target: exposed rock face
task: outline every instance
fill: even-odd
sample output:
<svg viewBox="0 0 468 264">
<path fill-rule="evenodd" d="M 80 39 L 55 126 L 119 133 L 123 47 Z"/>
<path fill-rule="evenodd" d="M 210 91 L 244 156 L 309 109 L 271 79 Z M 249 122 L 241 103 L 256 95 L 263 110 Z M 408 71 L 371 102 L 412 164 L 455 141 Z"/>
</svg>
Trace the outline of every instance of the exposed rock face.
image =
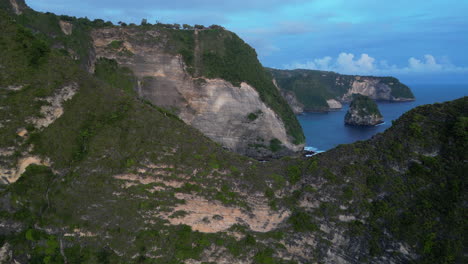
<svg viewBox="0 0 468 264">
<path fill-rule="evenodd" d="M 139 80 L 137 90 L 139 96 L 152 102 L 153 104 L 174 110 L 184 122 L 193 126 L 215 141 L 236 152 L 254 157 L 282 156 L 303 150 L 303 145 L 294 145 L 287 134 L 284 124 L 277 114 L 261 100 L 256 90 L 248 84 L 244 83 L 237 87 L 226 81 L 219 79 L 194 78 L 187 73 L 186 67 L 181 56 L 167 53 L 164 48 L 167 42 L 166 37 L 157 30 L 142 31 L 130 28 L 105 28 L 93 31 L 92 35 L 97 59 L 103 57 L 117 60 L 118 63 L 131 69 Z M 277 151 L 272 151 L 268 144 L 275 139 L 279 140 L 284 147 Z M 252 113 L 256 113 L 254 120 L 247 117 Z"/>
<path fill-rule="evenodd" d="M 195 230 L 206 233 L 213 233 L 226 231 L 235 224 L 247 224 L 252 231 L 259 232 L 267 232 L 276 228 L 286 219 L 290 216 L 290 212 L 286 211 L 278 212 L 272 211 L 267 203 L 259 204 L 252 204 L 253 211 L 248 213 L 238 207 L 226 206 L 219 202 L 209 201 L 201 197 L 183 194 L 176 194 L 176 198 L 185 200 L 186 202 L 175 207 L 173 212 L 182 211 L 187 213 L 180 217 L 175 217 L 171 218 L 168 214 L 159 216 L 170 221 L 174 225 L 186 224 L 190 226 Z"/>
<path fill-rule="evenodd" d="M 342 108 L 342 104 L 338 101 L 334 99 L 331 99 L 327 100 L 327 103 L 331 111 L 332 110 L 338 110 Z"/>
<path fill-rule="evenodd" d="M 391 95 L 392 89 L 390 86 L 394 83 L 383 83 L 380 79 L 371 77 L 366 77 L 356 76 L 354 82 L 353 80 L 346 94 L 341 97 L 341 101 L 348 102 L 352 101 L 353 94 L 359 94 L 370 97 L 375 100 L 394 101 L 409 101 L 414 100 L 409 98 L 398 98 Z"/>
<path fill-rule="evenodd" d="M 362 126 L 373 126 L 378 124 L 383 123 L 383 118 L 375 102 L 367 96 L 363 96 L 359 94 L 353 94 L 353 100 L 347 113 L 345 117 L 345 124 L 349 125 Z"/>
<path fill-rule="evenodd" d="M 300 114 L 304 112 L 304 105 L 298 101 L 294 93 L 290 91 L 284 90 L 280 90 L 281 94 L 286 100 L 287 102 L 290 106 L 295 114 Z"/>
<path fill-rule="evenodd" d="M 5 243 L 0 249 L 0 263 L 9 263 L 7 262 L 13 263 L 11 259 L 12 259 L 12 251 L 10 247 L 9 243 Z"/>
<path fill-rule="evenodd" d="M 62 31 L 65 35 L 71 35 L 73 31 L 73 25 L 71 23 L 61 20 L 59 22 L 60 27 Z"/>
<path fill-rule="evenodd" d="M 42 106 L 40 111 L 43 116 L 42 118 L 31 118 L 29 121 L 34 124 L 36 128 L 40 128 L 47 127 L 60 117 L 63 113 L 63 109 L 62 104 L 66 101 L 70 100 L 74 96 L 78 89 L 77 83 L 72 83 L 71 85 L 65 86 L 59 90 L 52 96 L 44 99 L 49 105 Z"/>
<path fill-rule="evenodd" d="M 28 166 L 33 164 L 38 165 L 50 166 L 50 161 L 47 159 L 41 159 L 40 157 L 34 156 L 26 156 L 28 157 L 21 158 L 18 162 L 16 168 L 4 168 L 0 167 L 0 183 L 5 184 L 10 184 L 16 182 L 26 170 Z"/>
<path fill-rule="evenodd" d="M 21 15 L 23 11 L 22 10 L 22 6 L 20 6 L 16 0 L 9 0 L 13 10 L 16 15 Z M 24 6 L 24 3 L 23 4 Z"/>
<path fill-rule="evenodd" d="M 288 91 L 282 92 L 283 96 L 291 97 L 291 93 L 294 94 L 298 102 L 303 105 L 303 111 L 328 111 L 341 108 L 340 104 L 344 102 L 351 102 L 353 94 L 359 94 L 367 96 L 375 100 L 394 102 L 413 101 L 414 97 L 409 87 L 401 83 L 398 79 L 391 77 L 358 76 L 352 75 L 344 75 L 332 72 L 299 69 L 295 70 L 284 70 L 268 69 L 275 79 L 278 87 L 283 91 Z M 296 103 L 286 98 L 288 102 L 293 108 Z"/>
</svg>

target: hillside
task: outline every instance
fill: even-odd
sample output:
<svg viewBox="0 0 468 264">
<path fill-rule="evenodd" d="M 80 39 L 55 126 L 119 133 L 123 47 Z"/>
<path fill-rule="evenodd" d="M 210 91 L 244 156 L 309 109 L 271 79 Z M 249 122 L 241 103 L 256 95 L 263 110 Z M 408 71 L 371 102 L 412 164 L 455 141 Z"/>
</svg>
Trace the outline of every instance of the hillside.
<svg viewBox="0 0 468 264">
<path fill-rule="evenodd" d="M 468 97 L 441 104 L 421 106 L 403 115 L 391 128 L 367 141 L 342 146 L 310 158 L 284 158 L 262 163 L 228 151 L 169 111 L 141 98 L 133 88 L 139 79 L 130 68 L 121 66 L 114 60 L 102 58 L 96 60 L 93 73 L 84 70 L 82 62 L 60 48 L 55 48 L 49 39 L 24 27 L 11 15 L 0 10 L 0 166 L 0 263 L 304 263 L 466 263 L 467 197 L 466 185 L 468 128 Z"/>
<path fill-rule="evenodd" d="M 341 103 L 346 102 L 350 102 L 352 98 L 352 94 L 358 93 L 369 97 L 375 100 L 382 100 L 396 102 L 414 100 L 414 96 L 409 87 L 403 84 L 397 79 L 393 77 L 382 77 L 366 76 L 344 75 L 332 72 L 299 69 L 295 70 L 279 70 L 266 68 L 271 73 L 286 99 L 293 97 L 293 95 L 299 104 L 295 103 L 290 98 L 288 101 L 297 114 L 304 111 L 326 111 L 341 108 Z"/>
<path fill-rule="evenodd" d="M 213 140 L 238 153 L 257 158 L 269 158 L 295 154 L 302 151 L 304 144 L 304 134 L 294 114 L 273 83 L 271 77 L 263 68 L 257 58 L 256 52 L 236 35 L 218 26 L 206 28 L 201 26 L 181 28 L 177 25 L 159 24 L 153 25 L 146 23 L 139 26 L 123 23 L 117 26 L 99 19 L 92 21 L 87 19 L 36 12 L 28 8 L 23 2 L 14 0 L 10 1 L 2 0 L 3 5 L 14 17 L 17 22 L 33 31 L 39 37 L 52 47 L 60 50 L 79 63 L 86 70 L 94 72 L 96 63 L 102 58 L 114 60 L 121 66 L 130 69 L 135 77 L 133 88 L 141 98 L 161 107 L 168 109 L 188 124 L 196 128 Z M 20 12 L 16 12 L 14 6 L 19 6 Z"/>
</svg>

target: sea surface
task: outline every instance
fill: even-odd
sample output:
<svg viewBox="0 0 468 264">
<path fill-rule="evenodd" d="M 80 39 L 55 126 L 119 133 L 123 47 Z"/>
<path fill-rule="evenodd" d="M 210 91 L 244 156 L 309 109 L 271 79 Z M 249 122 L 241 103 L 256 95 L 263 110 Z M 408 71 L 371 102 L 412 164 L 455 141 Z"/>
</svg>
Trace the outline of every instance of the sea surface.
<svg viewBox="0 0 468 264">
<path fill-rule="evenodd" d="M 420 105 L 449 101 L 468 95 L 468 84 L 453 84 L 449 85 L 431 84 L 424 85 L 420 84 L 408 85 L 414 93 L 416 100 L 411 102 L 401 102 L 397 103 L 381 102 L 377 102 L 381 113 L 384 117 L 384 123 L 374 127 L 353 127 L 344 125 L 344 117 L 350 105 L 343 105 L 343 108 L 339 111 L 324 113 L 305 113 L 298 116 L 298 119 L 304 131 L 306 138 L 306 149 L 321 152 L 326 151 L 340 144 L 345 144 L 368 139 L 376 134 L 384 131 L 391 126 L 391 121 L 396 119 L 406 112 Z"/>
</svg>

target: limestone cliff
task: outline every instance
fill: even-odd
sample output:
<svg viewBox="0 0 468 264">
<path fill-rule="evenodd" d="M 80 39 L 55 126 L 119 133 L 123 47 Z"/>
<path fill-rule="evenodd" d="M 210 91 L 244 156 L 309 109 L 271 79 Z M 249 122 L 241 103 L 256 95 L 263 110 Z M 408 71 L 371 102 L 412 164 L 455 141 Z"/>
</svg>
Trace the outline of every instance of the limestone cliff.
<svg viewBox="0 0 468 264">
<path fill-rule="evenodd" d="M 28 9 L 27 5 L 26 5 L 24 0 L 5 0 L 0 3 L 0 7 L 5 9 L 17 15 L 21 15 L 24 11 L 24 10 Z"/>
<path fill-rule="evenodd" d="M 370 98 L 375 100 L 394 101 L 410 101 L 414 100 L 414 97 L 399 97 L 391 93 L 394 85 L 399 85 L 396 80 L 394 81 L 386 82 L 380 78 L 376 77 L 362 76 L 355 76 L 353 81 L 351 81 L 350 86 L 345 94 L 341 97 L 341 101 L 348 102 L 352 101 L 353 94 L 359 94 L 370 97 Z M 341 78 L 337 78 L 337 82 L 339 82 Z"/>
<path fill-rule="evenodd" d="M 280 90 L 281 94 L 285 99 L 287 103 L 288 103 L 295 114 L 300 114 L 304 112 L 304 105 L 301 103 L 299 101 L 296 97 L 294 93 L 290 91 L 284 90 Z"/>
<path fill-rule="evenodd" d="M 275 79 L 279 87 L 283 90 L 289 91 L 288 96 L 292 92 L 304 106 L 304 111 L 328 111 L 341 108 L 341 103 L 350 102 L 353 94 L 361 94 L 369 97 L 375 100 L 380 100 L 394 102 L 411 101 L 415 99 L 409 87 L 401 83 L 398 79 L 391 77 L 358 76 L 352 75 L 343 75 L 332 72 L 319 71 L 313 70 L 284 70 L 268 69 Z M 291 100 L 286 101 L 291 102 Z"/>
<path fill-rule="evenodd" d="M 353 94 L 353 98 L 348 111 L 345 117 L 345 124 L 349 125 L 360 126 L 373 126 L 378 124 L 383 123 L 383 117 L 378 109 L 377 105 L 370 97 L 364 96 L 360 94 Z"/>
<path fill-rule="evenodd" d="M 135 27 L 120 28 L 116 27 L 93 29 L 92 36 L 96 58 L 102 58 L 115 59 L 119 64 L 131 69 L 138 79 L 137 93 L 140 97 L 156 105 L 171 109 L 186 123 L 193 126 L 212 139 L 235 152 L 258 158 L 282 156 L 303 150 L 303 144 L 293 144 L 294 139 L 289 135 L 284 122 L 272 108 L 263 101 L 256 88 L 245 82 L 241 82 L 239 87 L 221 78 L 206 78 L 199 73 L 199 65 L 188 66 L 184 57 L 168 49 L 172 37 L 163 30 L 153 29 L 145 30 Z M 198 35 L 198 31 L 186 31 L 185 34 L 194 34 Z M 191 70 L 197 77 L 190 75 Z M 194 56 L 199 56 L 196 49 Z"/>
</svg>

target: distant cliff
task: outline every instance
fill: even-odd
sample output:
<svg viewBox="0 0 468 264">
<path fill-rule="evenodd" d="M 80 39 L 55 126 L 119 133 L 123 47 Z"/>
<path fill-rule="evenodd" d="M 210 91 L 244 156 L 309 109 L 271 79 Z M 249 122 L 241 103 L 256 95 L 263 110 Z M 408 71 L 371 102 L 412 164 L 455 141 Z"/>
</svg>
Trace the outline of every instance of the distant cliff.
<svg viewBox="0 0 468 264">
<path fill-rule="evenodd" d="M 360 126 L 373 126 L 379 124 L 383 122 L 383 117 L 378 108 L 377 104 L 371 99 L 369 97 L 358 94 L 354 94 L 350 107 L 346 115 L 344 120 L 345 124 L 349 125 Z"/>
<path fill-rule="evenodd" d="M 341 108 L 341 103 L 346 102 L 350 102 L 352 98 L 352 94 L 361 94 L 369 97 L 375 100 L 383 100 L 393 102 L 410 101 L 416 99 L 409 87 L 403 84 L 397 79 L 393 77 L 380 77 L 366 76 L 344 75 L 332 72 L 299 69 L 295 70 L 277 70 L 268 68 L 267 70 L 271 73 L 277 84 L 280 89 L 285 91 L 292 92 L 298 102 L 304 106 L 301 110 L 297 105 L 291 105 L 297 114 L 305 111 L 328 111 Z"/>
</svg>

